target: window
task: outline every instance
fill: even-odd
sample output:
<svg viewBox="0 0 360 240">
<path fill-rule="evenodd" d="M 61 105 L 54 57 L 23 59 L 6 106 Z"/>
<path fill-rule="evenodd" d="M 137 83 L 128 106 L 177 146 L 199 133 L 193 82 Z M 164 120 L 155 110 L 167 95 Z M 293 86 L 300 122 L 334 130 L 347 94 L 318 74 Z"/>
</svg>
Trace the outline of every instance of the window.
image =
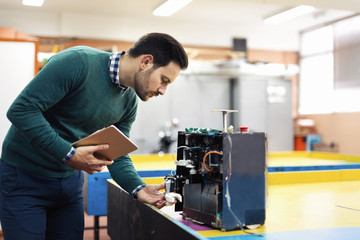
<svg viewBox="0 0 360 240">
<path fill-rule="evenodd" d="M 360 16 L 355 16 L 335 23 L 325 27 L 303 33 L 300 38 L 301 43 L 300 52 L 299 113 L 304 114 L 329 113 L 336 112 L 349 112 L 360 111 L 360 27 Z"/>
<path fill-rule="evenodd" d="M 301 37 L 300 64 L 299 99 L 299 114 L 328 113 L 332 112 L 333 87 L 334 83 L 333 70 L 334 66 L 333 59 L 333 31 L 332 27 L 328 26 L 310 32 L 304 33 Z"/>
</svg>

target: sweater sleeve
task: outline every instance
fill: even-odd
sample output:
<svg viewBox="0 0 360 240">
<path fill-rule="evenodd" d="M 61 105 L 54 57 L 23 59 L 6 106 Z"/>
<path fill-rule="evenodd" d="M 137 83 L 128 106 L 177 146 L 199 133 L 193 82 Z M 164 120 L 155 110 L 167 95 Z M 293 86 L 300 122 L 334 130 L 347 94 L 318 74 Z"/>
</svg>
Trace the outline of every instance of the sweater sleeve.
<svg viewBox="0 0 360 240">
<path fill-rule="evenodd" d="M 69 51 L 65 51 L 65 53 L 61 52 L 51 58 L 45 66 L 24 89 L 14 101 L 7 112 L 7 116 L 10 121 L 25 138 L 34 146 L 52 155 L 61 161 L 71 149 L 71 143 L 60 137 L 44 116 L 44 112 L 59 102 L 63 97 L 78 86 L 79 82 L 86 76 L 86 66 L 83 60 L 79 54 Z"/>
<path fill-rule="evenodd" d="M 128 154 L 124 156 L 115 160 L 113 164 L 108 167 L 111 175 L 115 182 L 116 182 L 124 189 L 130 194 L 134 189 L 140 185 L 145 184 L 138 174 Z M 129 133 L 133 122 L 135 121 L 137 108 L 137 100 L 136 95 L 129 104 L 131 106 L 125 119 L 116 124 L 115 124 L 125 135 L 129 137 Z"/>
<path fill-rule="evenodd" d="M 129 156 L 127 155 L 126 155 L 118 159 L 116 159 L 112 165 L 108 166 L 109 171 L 113 180 L 117 183 L 125 190 L 129 193 L 131 193 L 134 189 L 140 185 L 145 184 L 138 174 L 134 167 L 132 162 Z"/>
</svg>

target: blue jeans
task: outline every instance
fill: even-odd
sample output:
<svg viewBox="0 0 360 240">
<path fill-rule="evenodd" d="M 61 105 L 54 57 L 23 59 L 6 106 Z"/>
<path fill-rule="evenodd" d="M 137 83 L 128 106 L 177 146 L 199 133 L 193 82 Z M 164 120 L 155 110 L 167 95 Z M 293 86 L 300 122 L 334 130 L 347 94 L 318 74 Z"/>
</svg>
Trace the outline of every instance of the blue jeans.
<svg viewBox="0 0 360 240">
<path fill-rule="evenodd" d="M 83 198 L 82 191 L 84 179 L 82 170 L 67 178 L 52 178 L 44 177 L 28 173 L 10 165 L 3 161 L 0 161 L 0 218 L 4 239 L 11 240 L 83 240 L 84 220 Z"/>
</svg>

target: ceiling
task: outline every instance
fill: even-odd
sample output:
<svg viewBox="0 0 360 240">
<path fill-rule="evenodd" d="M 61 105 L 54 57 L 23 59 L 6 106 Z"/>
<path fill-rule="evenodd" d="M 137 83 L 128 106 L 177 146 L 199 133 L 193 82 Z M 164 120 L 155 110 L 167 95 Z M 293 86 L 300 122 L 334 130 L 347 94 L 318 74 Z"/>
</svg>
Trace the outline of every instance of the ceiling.
<svg viewBox="0 0 360 240">
<path fill-rule="evenodd" d="M 123 0 L 45 0 L 43 7 L 40 8 L 36 7 L 22 6 L 21 0 L 0 0 L 0 15 L 3 10 L 20 12 L 26 14 L 44 14 L 62 16 L 71 14 L 81 16 L 93 16 L 94 18 L 105 17 L 124 18 L 130 24 L 136 24 L 133 27 L 138 28 L 144 25 L 153 27 L 160 26 L 166 23 L 173 26 L 164 28 L 166 31 L 180 29 L 182 30 L 177 35 L 192 33 L 190 41 L 184 36 L 183 40 L 189 44 L 193 44 L 197 45 L 205 41 L 201 36 L 202 32 L 210 32 L 214 35 L 210 39 L 213 41 L 211 45 L 226 45 L 220 41 L 216 42 L 222 36 L 215 36 L 216 33 L 225 35 L 240 36 L 248 37 L 254 39 L 266 33 L 268 36 L 280 33 L 293 32 L 299 32 L 299 31 L 360 12 L 360 0 L 247 0 L 195 0 L 169 18 L 153 16 L 152 11 L 158 6 L 162 4 L 165 0 L 133 0 L 129 1 Z M 262 20 L 266 17 L 281 11 L 302 4 L 307 5 L 311 5 L 317 8 L 315 12 L 291 21 L 287 23 L 276 26 L 266 26 Z M 28 32 L 37 35 L 49 35 L 54 34 L 57 32 L 39 33 L 34 28 Z M 0 26 L 14 22 L 7 19 L 0 17 Z M 60 30 L 58 35 L 70 35 L 65 31 L 62 23 L 62 34 Z M 231 25 L 231 32 L 236 28 L 236 32 L 229 33 L 224 30 Z M 15 14 L 9 13 L 8 18 Z M 257 40 L 251 40 L 256 45 Z"/>
<path fill-rule="evenodd" d="M 269 14 L 273 11 L 301 5 L 311 5 L 318 8 L 325 9 L 329 9 L 355 11 L 360 11 L 360 0 L 272 0 L 194 0 L 173 17 L 180 18 L 188 17 L 202 21 L 214 21 L 214 19 L 227 21 L 234 17 L 240 13 L 249 13 L 249 10 L 256 14 Z M 95 0 L 45 0 L 43 7 L 39 8 L 33 7 L 23 6 L 21 0 L 0 0 L 0 8 L 5 8 L 27 10 L 41 11 L 54 12 L 72 12 L 102 14 L 123 14 L 127 16 L 139 17 L 150 16 L 153 10 L 158 6 L 162 4 L 165 0 L 103 0 L 99 1 Z"/>
</svg>

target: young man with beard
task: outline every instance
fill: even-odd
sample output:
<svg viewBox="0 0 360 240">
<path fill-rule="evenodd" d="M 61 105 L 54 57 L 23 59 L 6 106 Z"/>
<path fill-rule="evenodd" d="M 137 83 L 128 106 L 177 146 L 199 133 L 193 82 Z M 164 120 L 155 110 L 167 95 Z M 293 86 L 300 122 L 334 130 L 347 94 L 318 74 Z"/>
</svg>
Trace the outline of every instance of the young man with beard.
<svg viewBox="0 0 360 240">
<path fill-rule="evenodd" d="M 82 170 L 90 174 L 101 171 L 107 166 L 113 179 L 123 188 L 136 198 L 160 208 L 166 204 L 163 194 L 158 194 L 158 190 L 164 188 L 164 185 L 146 185 L 138 175 L 128 155 L 115 159 L 104 159 L 97 156 L 95 152 L 108 148 L 108 145 L 88 146 L 75 148 L 70 144 L 98 130 L 113 124 L 128 136 L 137 111 L 137 95 L 143 102 L 152 97 L 165 94 L 166 89 L 177 77 L 181 69 L 186 69 L 188 64 L 187 56 L 181 44 L 169 35 L 160 33 L 151 33 L 142 37 L 127 51 L 114 54 L 87 47 L 75 47 L 64 50 L 52 57 L 45 66 L 24 89 L 12 104 L 6 115 L 12 124 L 3 144 L 0 168 L 0 220 L 5 239 L 9 240 L 72 239 L 83 239 L 84 219 L 83 200 L 82 196 L 83 176 Z"/>
</svg>

